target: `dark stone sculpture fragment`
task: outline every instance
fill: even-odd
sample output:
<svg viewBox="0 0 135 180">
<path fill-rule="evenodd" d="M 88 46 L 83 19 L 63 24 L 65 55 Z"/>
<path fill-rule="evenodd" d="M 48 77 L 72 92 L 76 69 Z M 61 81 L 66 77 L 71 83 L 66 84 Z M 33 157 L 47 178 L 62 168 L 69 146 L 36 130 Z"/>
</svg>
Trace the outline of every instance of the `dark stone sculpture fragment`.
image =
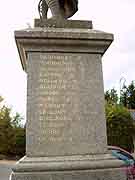
<svg viewBox="0 0 135 180">
<path fill-rule="evenodd" d="M 73 16 L 78 10 L 78 0 L 40 0 L 38 7 L 39 12 L 40 16 L 40 19 L 47 19 L 47 17 L 48 9 L 50 8 L 52 15 L 52 19 L 67 19 Z"/>
</svg>

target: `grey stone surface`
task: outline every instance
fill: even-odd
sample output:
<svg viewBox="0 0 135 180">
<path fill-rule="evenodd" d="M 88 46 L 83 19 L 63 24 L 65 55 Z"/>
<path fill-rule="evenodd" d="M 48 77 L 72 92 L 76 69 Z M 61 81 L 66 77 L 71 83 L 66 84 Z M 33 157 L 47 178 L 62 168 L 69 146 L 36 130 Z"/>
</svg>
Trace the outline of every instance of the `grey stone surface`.
<svg viewBox="0 0 135 180">
<path fill-rule="evenodd" d="M 92 21 L 88 21 L 72 20 L 66 20 L 62 19 L 58 21 L 54 19 L 35 19 L 34 23 L 35 25 L 35 27 L 42 27 L 46 28 L 50 27 L 57 28 L 70 28 L 85 29 L 92 29 L 93 25 L 92 27 Z"/>
<path fill-rule="evenodd" d="M 111 169 L 93 170 L 89 170 L 71 171 L 67 171 L 55 172 L 57 171 L 49 172 L 42 172 L 20 173 L 14 173 L 12 176 L 12 180 L 126 180 L 126 171 L 123 170 L 125 169 L 121 169 L 117 168 L 119 169 Z"/>
<path fill-rule="evenodd" d="M 104 112 L 104 104 L 103 83 L 102 74 L 101 55 L 97 54 L 84 54 L 78 53 L 74 54 L 70 53 L 39 53 L 33 52 L 28 54 L 28 95 L 27 138 L 27 155 L 32 157 L 37 156 L 58 156 L 65 155 L 88 154 L 98 154 L 105 153 L 107 144 L 106 141 L 106 130 Z"/>
<path fill-rule="evenodd" d="M 14 172 L 31 172 L 31 171 L 35 172 L 40 171 L 40 172 L 57 171 L 64 171 L 83 170 L 98 170 L 105 169 L 122 168 L 125 166 L 122 161 L 116 159 L 109 154 L 104 154 L 100 155 L 97 154 L 93 155 L 87 155 L 77 156 L 79 155 L 73 156 L 68 156 L 42 157 L 28 157 L 26 156 L 19 161 L 19 162 L 13 169 Z"/>
<path fill-rule="evenodd" d="M 104 109 L 104 95 L 103 84 L 102 65 L 101 58 L 113 40 L 113 36 L 114 35 L 91 29 L 53 28 L 37 28 L 20 31 L 16 31 L 15 34 L 17 44 L 20 55 L 23 68 L 27 73 L 28 77 L 27 104 L 27 124 L 26 128 L 27 132 L 26 145 L 26 157 L 19 161 L 13 170 L 12 176 L 12 180 L 68 180 L 89 180 L 125 180 L 126 176 L 123 167 L 123 163 L 110 155 L 107 150 L 106 129 L 106 125 Z"/>
<path fill-rule="evenodd" d="M 98 155 L 93 155 L 74 156 L 48 157 L 34 157 L 36 158 L 25 157 L 21 160 L 19 162 L 13 169 L 12 178 L 12 180 L 42 180 L 51 179 L 55 180 L 59 179 L 66 180 L 74 180 L 78 179 L 82 180 L 86 179 L 93 180 L 126 180 L 126 170 L 122 161 L 117 160 L 109 154 L 102 154 Z"/>
<path fill-rule="evenodd" d="M 85 53 L 98 54 L 103 55 L 108 48 L 111 43 L 113 39 L 113 34 L 106 33 L 101 31 L 99 31 L 92 29 L 76 29 L 68 28 L 70 29 L 64 28 L 42 28 L 38 27 L 40 28 L 33 28 L 17 31 L 15 31 L 15 37 L 22 65 L 24 70 L 27 71 L 27 56 L 28 52 L 55 52 L 59 52 L 80 53 Z"/>
</svg>

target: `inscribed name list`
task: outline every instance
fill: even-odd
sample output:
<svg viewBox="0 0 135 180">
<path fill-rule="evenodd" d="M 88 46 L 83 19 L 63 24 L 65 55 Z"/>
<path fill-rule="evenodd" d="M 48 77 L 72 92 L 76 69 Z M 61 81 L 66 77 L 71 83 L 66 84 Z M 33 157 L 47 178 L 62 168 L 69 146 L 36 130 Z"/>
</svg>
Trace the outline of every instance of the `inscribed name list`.
<svg viewBox="0 0 135 180">
<path fill-rule="evenodd" d="M 104 98 L 101 94 L 103 89 L 101 72 L 102 74 L 102 69 L 101 65 L 99 61 L 100 56 L 99 55 L 63 53 L 34 53 L 30 54 L 28 70 L 28 120 L 29 118 L 28 124 L 30 129 L 29 132 L 30 142 L 29 146 L 33 146 L 36 145 L 36 149 L 32 150 L 34 154 L 47 155 L 55 155 L 74 154 L 77 152 L 81 154 L 94 149 L 99 145 L 103 143 L 104 139 L 101 142 L 101 139 L 97 133 L 102 128 L 98 129 L 98 123 L 102 125 L 101 121 L 104 117 L 102 111 L 103 113 L 103 104 Z M 33 122 L 35 126 L 34 130 L 30 128 L 33 127 Z"/>
<path fill-rule="evenodd" d="M 89 55 L 84 55 L 82 61 L 82 55 L 72 55 L 68 53 L 61 54 L 57 53 L 39 53 L 34 56 L 34 67 L 37 72 L 35 76 L 36 76 L 37 86 L 38 107 L 39 131 L 39 145 L 47 142 L 68 142 L 87 141 L 93 138 L 93 134 L 89 135 L 92 130 L 89 126 L 91 120 L 96 118 L 97 113 L 94 108 L 96 108 L 94 104 L 98 98 L 98 96 L 94 97 L 91 92 L 91 90 L 96 93 L 97 89 L 98 88 L 94 89 L 99 81 L 96 81 L 95 72 L 92 68 L 90 68 L 92 61 L 93 57 L 91 54 L 91 60 Z"/>
<path fill-rule="evenodd" d="M 46 129 L 41 131 L 42 132 L 41 137 L 44 137 L 46 141 L 72 141 L 72 130 L 71 126 L 73 118 L 72 117 L 72 110 L 75 102 L 76 106 L 77 104 L 76 94 L 78 90 L 78 85 L 76 69 L 74 64 L 72 60 L 73 57 L 69 55 L 59 55 L 55 54 L 53 55 L 45 54 L 41 54 L 40 57 L 39 89 L 40 95 L 40 102 L 39 106 L 40 118 L 40 123 L 41 129 Z"/>
</svg>

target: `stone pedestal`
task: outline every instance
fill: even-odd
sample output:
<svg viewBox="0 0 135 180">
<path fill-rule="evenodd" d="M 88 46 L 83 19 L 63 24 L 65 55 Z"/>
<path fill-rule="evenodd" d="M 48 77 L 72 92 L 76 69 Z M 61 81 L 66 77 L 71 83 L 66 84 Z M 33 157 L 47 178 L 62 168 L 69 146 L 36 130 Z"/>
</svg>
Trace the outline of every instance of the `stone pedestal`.
<svg viewBox="0 0 135 180">
<path fill-rule="evenodd" d="M 27 72 L 28 76 L 27 102 L 26 151 L 26 157 L 20 160 L 13 169 L 11 180 L 18 180 L 85 180 L 125 180 L 126 178 L 122 162 L 112 157 L 107 150 L 106 125 L 104 109 L 104 95 L 103 84 L 102 65 L 101 58 L 113 40 L 113 35 L 99 31 L 94 30 L 87 27 L 83 28 L 76 28 L 75 23 L 73 28 L 69 27 L 65 28 L 50 27 L 38 27 L 15 32 L 15 37 L 23 68 Z"/>
</svg>

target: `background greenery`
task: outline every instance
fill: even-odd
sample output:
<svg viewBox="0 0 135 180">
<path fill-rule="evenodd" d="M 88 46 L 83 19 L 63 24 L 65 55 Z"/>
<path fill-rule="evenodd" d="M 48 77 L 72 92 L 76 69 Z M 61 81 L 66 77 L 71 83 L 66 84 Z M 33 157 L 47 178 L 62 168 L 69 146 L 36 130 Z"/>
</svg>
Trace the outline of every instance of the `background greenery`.
<svg viewBox="0 0 135 180">
<path fill-rule="evenodd" d="M 129 152 L 133 152 L 134 150 L 133 138 L 135 137 L 135 122 L 131 116 L 130 112 L 129 114 L 129 109 L 135 109 L 135 86 L 133 81 L 128 85 L 130 86 L 123 86 L 120 93 L 120 96 L 118 96 L 118 94 L 116 90 L 114 88 L 105 92 L 105 99 L 106 103 L 105 107 L 106 111 L 107 127 L 107 131 L 108 143 L 110 145 L 118 146 L 129 151 Z"/>
<path fill-rule="evenodd" d="M 22 120 L 23 118 L 17 113 L 14 115 L 12 115 L 12 109 L 6 106 L 7 105 L 2 105 L 3 100 L 1 96 L 0 99 L 0 155 L 1 155 L 0 157 L 3 157 L 4 154 L 6 157 L 19 156 L 23 156 L 25 153 L 25 128 L 22 124 Z"/>
</svg>

